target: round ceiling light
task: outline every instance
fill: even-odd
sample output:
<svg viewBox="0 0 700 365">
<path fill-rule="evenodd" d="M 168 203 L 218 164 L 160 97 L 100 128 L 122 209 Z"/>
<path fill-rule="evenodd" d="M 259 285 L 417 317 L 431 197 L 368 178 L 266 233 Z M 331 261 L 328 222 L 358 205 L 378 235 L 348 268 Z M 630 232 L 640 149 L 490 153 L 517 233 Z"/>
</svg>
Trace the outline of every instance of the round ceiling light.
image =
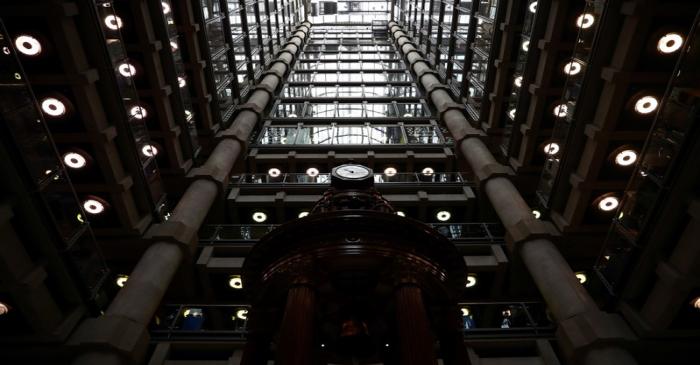
<svg viewBox="0 0 700 365">
<path fill-rule="evenodd" d="M 578 74 L 582 71 L 582 66 L 579 62 L 575 61 L 571 61 L 564 66 L 563 70 L 565 74 L 573 76 Z"/>
<path fill-rule="evenodd" d="M 240 275 L 234 275 L 230 276 L 229 281 L 228 283 L 231 288 L 236 289 L 241 289 L 243 288 L 243 284 L 242 279 Z"/>
<path fill-rule="evenodd" d="M 153 157 L 157 155 L 159 151 L 158 150 L 154 145 L 147 144 L 142 147 L 141 152 L 142 152 L 144 156 L 151 157 Z"/>
<path fill-rule="evenodd" d="M 516 87 L 520 88 L 522 86 L 522 82 L 523 78 L 522 76 L 518 76 L 514 78 L 514 82 L 513 82 Z"/>
<path fill-rule="evenodd" d="M 147 111 L 145 107 L 139 106 L 134 106 L 129 110 L 129 114 L 133 117 L 137 119 L 142 119 L 146 117 L 147 115 Z"/>
<path fill-rule="evenodd" d="M 252 218 L 255 222 L 260 223 L 262 223 L 266 221 L 267 219 L 267 214 L 263 212 L 259 211 L 252 213 Z"/>
<path fill-rule="evenodd" d="M 10 307 L 6 304 L 2 302 L 0 302 L 0 315 L 4 315 L 8 313 L 10 311 Z"/>
<path fill-rule="evenodd" d="M 274 178 L 277 177 L 279 177 L 281 174 L 281 170 L 277 168 L 270 168 L 268 171 L 268 175 Z"/>
<path fill-rule="evenodd" d="M 624 150 L 618 153 L 615 157 L 615 163 L 620 166 L 628 166 L 632 165 L 636 162 L 637 158 L 637 154 L 636 151 L 630 149 L 628 150 Z"/>
<path fill-rule="evenodd" d="M 658 107 L 659 103 L 658 99 L 652 96 L 647 95 L 640 98 L 635 102 L 634 109 L 637 113 L 642 114 L 649 114 L 655 111 Z"/>
<path fill-rule="evenodd" d="M 123 24 L 121 18 L 115 15 L 109 15 L 104 18 L 104 23 L 107 28 L 111 30 L 117 30 L 121 28 Z"/>
<path fill-rule="evenodd" d="M 185 115 L 187 119 L 190 119 L 193 115 L 191 111 L 186 109 L 184 112 Z"/>
<path fill-rule="evenodd" d="M 169 14 L 171 12 L 171 8 L 169 4 L 167 2 L 163 1 L 160 3 L 162 4 L 163 14 Z"/>
<path fill-rule="evenodd" d="M 384 174 L 389 177 L 394 176 L 397 174 L 397 169 L 393 167 L 388 167 L 384 170 Z"/>
<path fill-rule="evenodd" d="M 67 111 L 66 105 L 61 101 L 56 98 L 52 97 L 48 97 L 43 99 L 41 103 L 41 108 L 44 114 L 53 117 L 59 117 L 65 115 Z"/>
<path fill-rule="evenodd" d="M 530 50 L 529 49 L 530 41 L 524 41 L 521 45 L 521 49 L 526 52 Z"/>
<path fill-rule="evenodd" d="M 407 117 L 413 117 L 413 114 L 411 113 L 406 113 L 402 116 L 405 117 L 409 118 Z"/>
<path fill-rule="evenodd" d="M 318 169 L 314 167 L 313 167 L 306 169 L 306 174 L 311 177 L 315 177 L 319 175 L 319 173 L 320 173 Z"/>
<path fill-rule="evenodd" d="M 598 204 L 598 208 L 603 211 L 608 212 L 613 210 L 617 208 L 619 204 L 619 202 L 618 198 L 611 196 L 601 199 Z"/>
<path fill-rule="evenodd" d="M 136 72 L 136 71 L 135 67 L 131 64 L 127 62 L 124 62 L 118 66 L 118 73 L 124 77 L 130 77 L 135 76 Z"/>
<path fill-rule="evenodd" d="M 698 309 L 700 310 L 700 297 L 696 297 L 691 303 L 692 303 L 693 308 Z"/>
<path fill-rule="evenodd" d="M 105 208 L 104 204 L 101 202 L 95 199 L 88 199 L 83 202 L 83 208 L 87 213 L 95 215 L 99 214 L 104 212 Z"/>
<path fill-rule="evenodd" d="M 553 115 L 556 117 L 564 117 L 567 115 L 568 111 L 568 106 L 565 104 L 560 104 L 556 106 L 555 106 L 553 110 Z"/>
<path fill-rule="evenodd" d="M 128 280 L 129 276 L 127 275 L 118 275 L 115 281 L 116 285 L 120 287 L 124 287 L 124 286 Z"/>
<path fill-rule="evenodd" d="M 185 87 L 187 83 L 186 84 L 186 80 L 182 77 L 178 77 L 178 84 L 180 88 Z"/>
<path fill-rule="evenodd" d="M 39 55 L 42 51 L 42 46 L 40 42 L 34 37 L 29 35 L 20 35 L 16 37 L 14 43 L 17 50 L 22 54 L 28 56 L 35 56 Z"/>
<path fill-rule="evenodd" d="M 87 163 L 87 159 L 79 153 L 75 152 L 67 152 L 63 157 L 64 164 L 70 168 L 79 169 L 85 167 Z"/>
<path fill-rule="evenodd" d="M 532 213 L 535 218 L 536 219 L 540 219 L 541 215 L 541 212 L 538 210 L 532 210 Z"/>
<path fill-rule="evenodd" d="M 666 54 L 670 54 L 675 52 L 679 50 L 682 46 L 684 38 L 680 34 L 673 32 L 665 34 L 661 37 L 657 43 L 657 50 L 661 53 Z"/>
<path fill-rule="evenodd" d="M 178 42 L 170 41 L 171 49 L 172 51 L 176 51 L 180 48 L 179 47 L 177 43 Z"/>
<path fill-rule="evenodd" d="M 477 278 L 475 274 L 469 274 L 468 273 L 465 287 L 468 288 L 474 287 L 477 283 Z"/>
<path fill-rule="evenodd" d="M 305 217 L 309 215 L 309 212 L 307 211 L 303 211 L 298 214 L 298 218 L 302 218 Z"/>
<path fill-rule="evenodd" d="M 578 272 L 574 274 L 578 280 L 581 284 L 584 284 L 587 280 L 587 275 L 583 272 Z"/>
<path fill-rule="evenodd" d="M 516 111 L 516 109 L 511 109 L 508 113 L 509 118 L 513 120 L 515 119 Z"/>
<path fill-rule="evenodd" d="M 247 320 L 248 319 L 247 314 L 248 316 L 248 310 L 246 309 L 240 309 L 236 311 L 236 317 L 239 319 L 243 320 Z"/>
<path fill-rule="evenodd" d="M 451 216 L 451 213 L 448 211 L 439 211 L 438 213 L 437 211 L 436 217 L 438 220 L 444 222 L 450 220 Z"/>
<path fill-rule="evenodd" d="M 534 14 L 537 10 L 538 1 L 533 1 L 529 6 L 529 11 Z"/>
<path fill-rule="evenodd" d="M 434 170 L 430 167 L 424 167 L 426 168 L 422 169 L 422 174 L 425 176 L 430 176 L 434 174 Z"/>
<path fill-rule="evenodd" d="M 405 217 L 405 213 L 402 211 L 396 211 L 396 215 L 403 217 Z"/>
<path fill-rule="evenodd" d="M 580 28 L 584 29 L 588 29 L 589 28 L 594 24 L 595 18 L 592 14 L 588 13 L 584 13 L 578 17 L 576 21 L 576 25 Z"/>
<path fill-rule="evenodd" d="M 544 153 L 550 156 L 556 155 L 560 150 L 560 146 L 556 143 L 555 142 L 551 142 L 546 144 L 543 149 Z"/>
<path fill-rule="evenodd" d="M 470 311 L 469 308 L 465 307 L 462 307 L 461 310 L 462 316 L 468 316 L 470 315 Z"/>
</svg>

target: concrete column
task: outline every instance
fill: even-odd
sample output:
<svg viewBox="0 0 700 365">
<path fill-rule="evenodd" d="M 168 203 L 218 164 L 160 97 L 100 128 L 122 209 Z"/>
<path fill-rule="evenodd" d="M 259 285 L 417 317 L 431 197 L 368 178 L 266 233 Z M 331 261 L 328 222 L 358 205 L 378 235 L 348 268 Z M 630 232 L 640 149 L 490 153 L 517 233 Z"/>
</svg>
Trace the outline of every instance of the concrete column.
<svg viewBox="0 0 700 365">
<path fill-rule="evenodd" d="M 397 331 L 399 335 L 399 357 L 401 365 L 437 365 L 436 361 L 431 331 L 423 301 L 421 289 L 413 284 L 401 284 L 395 293 L 396 309 Z"/>
<path fill-rule="evenodd" d="M 314 353 L 314 325 L 315 303 L 315 294 L 313 289 L 306 284 L 301 284 L 293 287 L 289 290 L 283 319 L 280 330 L 277 351 L 277 357 L 276 364 L 283 365 L 308 365 L 313 363 Z"/>
</svg>

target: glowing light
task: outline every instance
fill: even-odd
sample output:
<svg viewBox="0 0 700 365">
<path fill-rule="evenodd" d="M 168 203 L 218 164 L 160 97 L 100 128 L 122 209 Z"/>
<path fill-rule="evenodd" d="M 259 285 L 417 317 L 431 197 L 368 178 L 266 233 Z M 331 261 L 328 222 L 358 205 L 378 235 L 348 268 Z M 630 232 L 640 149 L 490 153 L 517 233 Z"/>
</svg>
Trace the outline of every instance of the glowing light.
<svg viewBox="0 0 700 365">
<path fill-rule="evenodd" d="M 440 211 L 436 214 L 436 218 L 440 221 L 448 221 L 451 217 L 451 213 L 448 211 Z"/>
<path fill-rule="evenodd" d="M 121 18 L 115 15 L 109 15 L 104 18 L 104 23 L 107 28 L 111 30 L 116 30 L 120 29 L 123 25 Z"/>
<path fill-rule="evenodd" d="M 303 211 L 298 214 L 298 218 L 302 218 L 305 217 L 309 215 L 309 212 L 307 211 Z"/>
<path fill-rule="evenodd" d="M 7 304 L 0 302 L 0 315 L 4 315 L 8 313 L 10 309 L 10 308 Z"/>
<path fill-rule="evenodd" d="M 535 12 L 536 14 L 538 2 L 536 1 L 535 1 L 529 5 L 529 11 L 534 14 Z"/>
<path fill-rule="evenodd" d="M 85 223 L 85 221 L 81 213 L 78 213 L 76 216 L 76 220 L 81 223 Z"/>
<path fill-rule="evenodd" d="M 171 49 L 173 51 L 177 51 L 179 48 L 178 44 L 176 42 L 172 41 L 170 41 Z"/>
<path fill-rule="evenodd" d="M 306 174 L 311 177 L 315 177 L 319 175 L 320 172 L 319 171 L 317 168 L 311 167 L 306 170 Z"/>
<path fill-rule="evenodd" d="M 134 106 L 129 110 L 129 114 L 133 117 L 137 119 L 142 119 L 146 117 L 147 115 L 147 111 L 145 107 L 139 106 Z"/>
<path fill-rule="evenodd" d="M 291 113 L 287 116 L 290 118 L 297 118 L 298 116 L 298 115 L 294 113 Z"/>
<path fill-rule="evenodd" d="M 169 14 L 171 12 L 171 8 L 169 4 L 167 2 L 163 1 L 160 3 L 162 4 L 163 14 Z"/>
<path fill-rule="evenodd" d="M 660 38 L 657 44 L 657 50 L 661 53 L 666 54 L 670 54 L 675 52 L 679 50 L 682 46 L 684 40 L 682 36 L 677 33 L 673 32 L 666 34 Z"/>
<path fill-rule="evenodd" d="M 469 274 L 468 273 L 465 287 L 468 288 L 474 287 L 477 283 L 477 279 L 475 274 Z"/>
<path fill-rule="evenodd" d="M 118 73 L 124 77 L 131 77 L 136 75 L 136 70 L 135 68 L 132 64 L 125 62 L 118 66 Z"/>
<path fill-rule="evenodd" d="M 183 315 L 185 317 L 202 317 L 204 314 L 201 308 L 188 308 L 184 310 Z"/>
<path fill-rule="evenodd" d="M 470 308 L 465 307 L 461 308 L 462 317 L 463 316 L 469 316 L 470 314 L 470 310 L 468 309 Z"/>
<path fill-rule="evenodd" d="M 599 202 L 598 207 L 600 210 L 608 212 L 613 210 L 617 208 L 619 204 L 619 202 L 618 198 L 614 197 L 605 197 Z"/>
<path fill-rule="evenodd" d="M 511 109 L 508 113 L 509 118 L 513 120 L 515 119 L 516 111 L 516 109 Z"/>
<path fill-rule="evenodd" d="M 39 55 L 42 51 L 42 46 L 40 42 L 34 37 L 29 35 L 19 35 L 15 40 L 15 46 L 18 51 L 22 54 L 28 56 L 35 56 Z M 9 48 L 7 53 L 5 54 L 9 54 Z"/>
<path fill-rule="evenodd" d="M 700 309 L 700 297 L 696 297 L 692 302 L 693 308 L 698 309 Z"/>
<path fill-rule="evenodd" d="M 247 320 L 248 319 L 247 314 L 248 316 L 248 310 L 246 309 L 240 309 L 236 311 L 236 317 L 239 319 L 243 320 Z"/>
<path fill-rule="evenodd" d="M 568 106 L 565 104 L 560 104 L 556 106 L 555 106 L 553 110 L 553 113 L 555 117 L 564 117 L 567 115 L 568 111 Z"/>
<path fill-rule="evenodd" d="M 584 13 L 578 17 L 576 21 L 576 25 L 580 28 L 585 29 L 589 28 L 594 24 L 595 18 L 592 14 L 586 13 Z"/>
<path fill-rule="evenodd" d="M 405 217 L 405 213 L 402 211 L 396 211 L 396 215 L 403 217 Z"/>
<path fill-rule="evenodd" d="M 529 49 L 530 41 L 524 41 L 521 45 L 521 49 L 526 52 L 530 50 Z"/>
<path fill-rule="evenodd" d="M 581 272 L 576 272 L 578 273 L 575 273 L 576 278 L 578 279 L 581 284 L 583 284 L 587 281 L 587 277 L 585 273 Z"/>
<path fill-rule="evenodd" d="M 535 218 L 536 219 L 540 219 L 541 215 L 541 212 L 538 210 L 532 210 L 532 213 Z"/>
<path fill-rule="evenodd" d="M 406 113 L 402 116 L 405 117 L 413 117 L 413 114 L 411 113 Z"/>
<path fill-rule="evenodd" d="M 230 276 L 229 281 L 228 283 L 231 288 L 236 289 L 241 289 L 243 288 L 243 284 L 242 279 L 240 275 L 234 275 Z"/>
<path fill-rule="evenodd" d="M 267 214 L 263 212 L 257 211 L 252 214 L 252 218 L 255 222 L 260 223 L 262 223 L 266 221 L 267 219 Z"/>
<path fill-rule="evenodd" d="M 636 101 L 634 107 L 635 111 L 641 114 L 649 114 L 655 111 L 658 107 L 659 103 L 658 99 L 652 96 L 643 96 Z"/>
<path fill-rule="evenodd" d="M 522 76 L 517 76 L 514 80 L 514 85 L 519 88 L 522 86 L 522 82 L 523 78 Z"/>
<path fill-rule="evenodd" d="M 128 280 L 129 276 L 127 275 L 118 275 L 115 282 L 117 286 L 121 287 L 125 287 L 124 286 Z"/>
<path fill-rule="evenodd" d="M 87 213 L 95 215 L 102 213 L 105 209 L 105 206 L 100 202 L 94 199 L 88 199 L 83 202 L 83 208 Z"/>
<path fill-rule="evenodd" d="M 191 119 L 193 115 L 191 111 L 187 110 L 184 111 L 184 112 L 187 119 Z"/>
<path fill-rule="evenodd" d="M 555 155 L 560 151 L 560 147 L 557 143 L 553 142 L 551 143 L 549 143 L 544 146 L 544 153 L 551 156 Z"/>
<path fill-rule="evenodd" d="M 281 174 L 281 170 L 277 168 L 270 168 L 268 171 L 268 175 L 272 177 L 279 177 Z"/>
<path fill-rule="evenodd" d="M 582 69 L 582 65 L 579 62 L 575 61 L 571 61 L 564 66 L 563 70 L 565 74 L 570 75 L 576 75 L 580 73 Z"/>
<path fill-rule="evenodd" d="M 178 77 L 178 84 L 180 88 L 185 87 L 187 83 L 186 84 L 186 80 L 182 77 Z"/>
<path fill-rule="evenodd" d="M 637 153 L 633 150 L 623 150 L 616 155 L 615 159 L 615 163 L 621 166 L 629 166 L 635 163 L 637 159 Z"/>
<path fill-rule="evenodd" d="M 53 117 L 58 117 L 62 116 L 66 113 L 67 109 L 65 104 L 61 101 L 53 97 L 49 97 L 42 100 L 41 104 L 41 108 L 44 114 Z"/>
<path fill-rule="evenodd" d="M 151 157 L 153 157 L 157 155 L 159 151 L 158 150 L 155 146 L 149 144 L 142 146 L 141 152 L 142 152 L 144 156 Z"/>
<path fill-rule="evenodd" d="M 425 176 L 430 176 L 434 174 L 434 170 L 430 167 L 426 167 L 422 170 L 422 174 Z"/>
<path fill-rule="evenodd" d="M 395 176 L 397 173 L 397 169 L 393 167 L 388 167 L 384 170 L 384 174 L 387 176 Z"/>
<path fill-rule="evenodd" d="M 86 158 L 80 154 L 75 152 L 67 152 L 63 157 L 64 164 L 69 167 L 74 169 L 78 169 L 82 168 L 86 166 L 87 162 Z"/>
</svg>

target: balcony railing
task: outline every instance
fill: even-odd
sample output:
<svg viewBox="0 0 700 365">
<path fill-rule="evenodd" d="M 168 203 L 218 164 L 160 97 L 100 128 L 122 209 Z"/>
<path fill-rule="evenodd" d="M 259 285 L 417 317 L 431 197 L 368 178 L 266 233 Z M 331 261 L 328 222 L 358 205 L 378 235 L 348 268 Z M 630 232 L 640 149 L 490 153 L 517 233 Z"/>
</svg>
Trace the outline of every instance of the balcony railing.
<svg viewBox="0 0 700 365">
<path fill-rule="evenodd" d="M 265 173 L 257 174 L 245 174 L 235 175 L 231 177 L 231 186 L 270 184 L 287 185 L 330 185 L 330 181 L 331 177 L 329 173 L 319 173 L 311 175 L 304 173 L 279 173 L 275 174 Z M 376 184 L 452 184 L 463 185 L 472 183 L 464 178 L 462 174 L 458 172 L 443 172 L 439 173 L 397 173 L 388 175 L 383 173 L 378 173 L 374 174 L 374 180 Z"/>
</svg>

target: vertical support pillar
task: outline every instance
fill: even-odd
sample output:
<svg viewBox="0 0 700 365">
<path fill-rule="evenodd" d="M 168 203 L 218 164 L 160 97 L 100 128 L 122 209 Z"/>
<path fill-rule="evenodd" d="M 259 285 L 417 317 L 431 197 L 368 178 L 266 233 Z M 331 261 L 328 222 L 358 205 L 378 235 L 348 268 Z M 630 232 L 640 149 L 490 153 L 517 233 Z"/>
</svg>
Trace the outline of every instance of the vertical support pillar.
<svg viewBox="0 0 700 365">
<path fill-rule="evenodd" d="M 440 352 L 442 356 L 443 363 L 446 365 L 466 365 L 470 363 L 464 341 L 464 332 L 460 310 L 456 307 L 450 307 L 444 315 L 442 319 L 444 322 L 442 328 L 442 332 L 439 337 L 440 345 Z"/>
<path fill-rule="evenodd" d="M 437 365 L 434 352 L 431 330 L 423 301 L 421 289 L 413 283 L 402 283 L 396 292 L 395 297 L 396 302 L 397 328 L 399 335 L 399 356 L 401 365 Z"/>
<path fill-rule="evenodd" d="M 315 301 L 315 294 L 313 289 L 306 283 L 296 285 L 289 290 L 283 320 L 280 331 L 277 354 L 276 364 L 283 365 L 308 365 L 313 363 L 314 351 L 313 345 Z"/>
</svg>

